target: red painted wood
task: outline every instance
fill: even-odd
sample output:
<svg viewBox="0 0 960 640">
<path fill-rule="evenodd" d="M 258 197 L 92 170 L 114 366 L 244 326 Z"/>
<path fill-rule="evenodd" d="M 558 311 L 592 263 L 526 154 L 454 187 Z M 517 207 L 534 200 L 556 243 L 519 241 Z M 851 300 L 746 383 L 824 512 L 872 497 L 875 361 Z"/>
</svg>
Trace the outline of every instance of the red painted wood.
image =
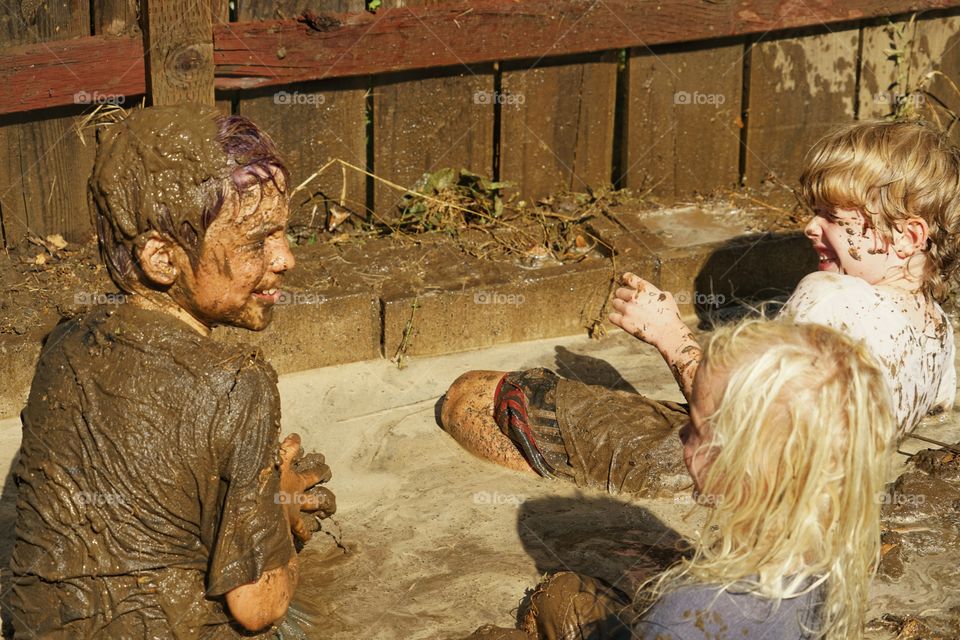
<svg viewBox="0 0 960 640">
<path fill-rule="evenodd" d="M 145 72 L 142 40 L 137 37 L 93 36 L 60 41 L 13 47 L 0 50 L 0 113 L 13 113 L 86 102 L 91 103 L 145 94 Z"/>
<path fill-rule="evenodd" d="M 742 0 L 735 4 L 694 0 L 553 0 L 549 2 L 520 2 L 513 0 L 474 0 L 437 6 L 392 8 L 370 13 L 332 14 L 314 22 L 321 30 L 295 20 L 221 24 L 214 27 L 214 57 L 218 90 L 284 85 L 294 82 L 465 64 L 524 59 L 735 36 L 935 9 L 960 7 L 960 0 L 807 0 Z M 145 92 L 143 45 L 138 38 L 97 36 L 8 48 L 0 52 L 0 114 L 73 104 L 76 92 L 85 91 L 89 96 L 137 95 Z"/>
</svg>

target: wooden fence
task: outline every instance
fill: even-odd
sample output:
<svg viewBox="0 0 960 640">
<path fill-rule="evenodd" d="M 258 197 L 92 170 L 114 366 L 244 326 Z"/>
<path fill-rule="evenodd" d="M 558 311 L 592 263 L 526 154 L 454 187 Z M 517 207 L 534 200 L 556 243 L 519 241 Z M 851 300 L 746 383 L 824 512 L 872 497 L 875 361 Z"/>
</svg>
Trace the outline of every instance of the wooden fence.
<svg viewBox="0 0 960 640">
<path fill-rule="evenodd" d="M 960 0 L 741 1 L 553 0 L 547 2 L 388 0 L 373 14 L 361 0 L 65 0 L 56 3 L 20 0 L 0 20 L 0 225 L 5 246 L 17 244 L 29 234 L 61 233 L 72 242 L 92 236 L 85 191 L 95 152 L 95 141 L 78 133 L 76 124 L 100 102 L 161 104 L 189 100 L 217 104 L 223 111 L 246 114 L 272 133 L 298 182 L 332 158 L 340 158 L 393 182 L 409 186 L 425 172 L 452 165 L 513 182 L 523 197 L 536 198 L 561 188 L 577 190 L 609 184 L 651 190 L 667 200 L 741 186 L 760 187 L 771 177 L 792 183 L 806 149 L 830 127 L 850 119 L 887 116 L 904 100 L 950 123 L 960 107 Z M 389 211 L 399 194 L 360 172 L 329 170 L 314 185 L 355 210 Z"/>
</svg>

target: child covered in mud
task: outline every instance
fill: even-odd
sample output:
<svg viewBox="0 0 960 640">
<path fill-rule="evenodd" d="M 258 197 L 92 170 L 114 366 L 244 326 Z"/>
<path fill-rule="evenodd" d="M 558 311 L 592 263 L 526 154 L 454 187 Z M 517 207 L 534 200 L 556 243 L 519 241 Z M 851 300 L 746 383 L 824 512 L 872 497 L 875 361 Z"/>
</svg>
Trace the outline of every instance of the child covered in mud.
<svg viewBox="0 0 960 640">
<path fill-rule="evenodd" d="M 960 152 L 931 125 L 918 121 L 887 122 L 878 121 L 851 124 L 825 137 L 812 149 L 800 180 L 803 199 L 814 213 L 805 231 L 819 257 L 819 272 L 804 277 L 780 314 L 800 322 L 822 323 L 863 341 L 881 363 L 893 401 L 900 437 L 933 409 L 952 408 L 956 391 L 953 330 L 939 303 L 945 300 L 958 265 L 960 236 Z M 544 369 L 508 373 L 483 371 L 465 373 L 448 390 L 441 413 L 442 426 L 468 451 L 507 467 L 575 481 L 578 485 L 649 496 L 676 491 L 684 481 L 676 432 L 687 419 L 687 406 L 563 379 Z M 610 321 L 659 350 L 689 402 L 701 355 L 699 343 L 682 320 L 672 295 L 628 272 L 615 295 Z"/>
<path fill-rule="evenodd" d="M 593 638 L 599 640 L 710 638 L 842 639 L 862 637 L 868 585 L 880 556 L 880 509 L 896 428 L 885 377 L 865 345 L 823 325 L 775 321 L 751 320 L 718 330 L 711 338 L 693 384 L 689 422 L 682 429 L 684 463 L 694 484 L 697 508 L 707 511 L 691 554 L 641 586 L 634 601 L 597 579 L 568 572 L 557 573 L 535 589 L 519 630 L 481 628 L 470 640 L 541 638 Z"/>
<path fill-rule="evenodd" d="M 11 588 L 5 606 L 17 638 L 231 638 L 263 630 L 283 617 L 299 578 L 294 539 L 307 540 L 311 528 L 300 510 L 328 516 L 335 507 L 332 493 L 317 484 L 331 476 L 319 453 L 303 456 L 296 433 L 279 442 L 280 412 L 276 374 L 256 348 L 221 344 L 208 337 L 214 324 L 261 330 L 270 323 L 284 273 L 295 265 L 285 237 L 287 173 L 270 138 L 241 116 L 219 116 L 213 108 L 185 105 L 137 110 L 103 135 L 90 184 L 102 257 L 114 282 L 127 295 L 127 303 L 97 309 L 58 326 L 45 341 L 23 418 L 23 442 L 15 479 L 19 490 Z"/>
</svg>

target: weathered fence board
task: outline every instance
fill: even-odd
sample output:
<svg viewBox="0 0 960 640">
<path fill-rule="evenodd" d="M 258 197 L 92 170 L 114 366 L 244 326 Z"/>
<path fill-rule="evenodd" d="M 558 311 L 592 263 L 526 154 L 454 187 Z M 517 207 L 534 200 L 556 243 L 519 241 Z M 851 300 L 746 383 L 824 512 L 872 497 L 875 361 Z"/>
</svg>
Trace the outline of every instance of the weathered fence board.
<svg viewBox="0 0 960 640">
<path fill-rule="evenodd" d="M 151 103 L 157 105 L 190 102 L 214 105 L 214 73 L 212 31 L 213 22 L 211 0 L 140 0 L 146 9 L 147 45 L 146 55 Z"/>
<path fill-rule="evenodd" d="M 743 44 L 733 44 L 710 48 L 686 48 L 666 50 L 631 49 L 628 64 L 623 152 L 624 186 L 666 197 L 686 197 L 695 192 L 705 193 L 715 189 L 736 186 L 739 174 L 740 118 L 742 86 Z"/>
<path fill-rule="evenodd" d="M 80 240 L 93 232 L 87 209 L 86 186 L 93 160 L 94 148 L 93 143 L 82 144 L 74 128 L 77 107 L 69 107 L 54 114 L 34 115 L 32 122 L 19 115 L 0 119 L 0 215 L 5 239 L 8 244 L 19 242 L 30 232 L 40 235 L 61 233 L 69 240 Z M 0 46 L 24 45 L 90 35 L 90 8 L 88 2 L 72 1 L 59 3 L 17 3 L 0 19 Z"/>
<path fill-rule="evenodd" d="M 269 133 L 277 144 L 291 172 L 291 189 L 333 159 L 340 158 L 360 167 L 366 164 L 365 125 L 365 105 L 366 81 L 362 79 L 345 79 L 292 87 L 263 96 L 241 99 L 238 104 L 238 112 L 249 117 Z M 314 222 L 322 225 L 326 208 L 323 200 L 339 201 L 343 198 L 345 207 L 357 212 L 364 212 L 366 195 L 365 176 L 353 170 L 343 171 L 341 167 L 333 165 L 296 195 L 291 207 L 294 213 L 310 194 L 318 194 L 318 216 Z M 306 220 L 294 219 L 291 223 L 302 224 Z"/>
<path fill-rule="evenodd" d="M 920 113 L 929 119 L 938 121 L 946 128 L 960 111 L 960 94 L 955 83 L 960 82 L 960 16 L 921 18 L 913 22 L 905 19 L 865 27 L 863 31 L 862 62 L 859 101 L 859 115 L 860 119 L 886 117 L 896 113 L 898 105 L 909 112 Z M 955 142 L 960 142 L 960 126 L 953 124 L 952 135 Z"/>
<path fill-rule="evenodd" d="M 757 188 L 769 175 L 789 185 L 795 184 L 807 151 L 817 140 L 834 127 L 853 119 L 856 96 L 856 69 L 859 29 L 845 29 L 839 31 L 809 35 L 795 35 L 759 42 L 752 47 L 751 54 L 745 166 L 745 184 Z"/>
<path fill-rule="evenodd" d="M 422 174 L 447 167 L 467 169 L 490 177 L 493 170 L 493 108 L 483 97 L 493 94 L 493 70 L 491 65 L 471 66 L 459 65 L 442 71 L 405 73 L 380 76 L 373 79 L 373 171 L 379 176 L 405 187 L 411 187 Z M 389 216 L 403 194 L 381 182 L 374 181 L 374 211 L 383 216 Z M 442 0 L 388 0 L 384 4 L 385 9 L 402 5 L 414 8 L 442 4 Z M 437 52 L 447 50 L 455 39 L 449 35 L 430 38 L 426 45 Z"/>
<path fill-rule="evenodd" d="M 610 183 L 613 144 L 617 62 L 615 52 L 607 52 L 586 61 L 543 61 L 507 64 L 502 67 L 501 93 L 489 97 L 498 102 L 500 111 L 500 178 L 515 183 L 522 198 L 538 198 L 563 188 L 580 191 Z"/>
<path fill-rule="evenodd" d="M 338 79 L 291 86 L 255 97 L 242 97 L 238 102 L 238 112 L 254 120 L 273 136 L 290 170 L 294 187 L 333 158 L 340 158 L 360 167 L 366 166 L 365 102 L 369 79 L 363 78 L 342 80 Z M 342 171 L 340 166 L 332 166 L 295 197 L 291 211 L 307 217 L 313 212 L 299 207 L 305 198 L 317 192 L 338 203 L 343 197 L 345 206 L 357 212 L 364 212 L 366 205 L 366 177 L 354 171 Z M 360 2 L 355 0 L 349 8 L 347 0 L 319 0 L 307 1 L 241 0 L 237 8 L 238 20 L 253 20 L 294 16 L 306 11 L 314 12 L 360 10 Z M 323 224 L 325 208 L 321 198 L 314 224 Z M 309 217 L 292 219 L 291 224 L 303 224 L 310 221 Z"/>
<path fill-rule="evenodd" d="M 493 67 L 480 68 L 473 67 L 426 78 L 420 73 L 400 74 L 375 78 L 373 88 L 373 143 L 374 173 L 383 178 L 409 188 L 425 173 L 448 167 L 463 168 L 488 176 L 492 174 L 493 108 L 480 96 L 493 94 Z M 374 186 L 374 209 L 380 216 L 390 216 L 402 196 L 400 192 L 376 180 Z"/>
</svg>

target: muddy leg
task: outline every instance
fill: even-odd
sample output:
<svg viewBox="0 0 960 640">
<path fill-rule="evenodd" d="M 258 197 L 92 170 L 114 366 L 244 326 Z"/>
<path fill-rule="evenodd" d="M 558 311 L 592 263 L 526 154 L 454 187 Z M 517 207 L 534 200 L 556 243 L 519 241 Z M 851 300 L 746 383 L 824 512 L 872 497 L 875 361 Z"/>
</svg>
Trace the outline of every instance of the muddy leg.
<svg viewBox="0 0 960 640">
<path fill-rule="evenodd" d="M 529 606 L 519 626 L 529 635 L 540 640 L 594 640 L 628 640 L 633 637 L 629 626 L 632 616 L 629 608 L 630 602 L 627 596 L 599 579 L 567 571 L 552 575 L 537 586 L 530 599 Z"/>
<path fill-rule="evenodd" d="M 501 432 L 493 417 L 493 403 L 497 386 L 505 372 L 487 371 L 470 371 L 460 376 L 451 386 L 445 396 L 441 410 L 442 428 L 467 450 L 477 456 L 511 469 L 535 474 L 532 468 L 511 440 Z"/>
</svg>

